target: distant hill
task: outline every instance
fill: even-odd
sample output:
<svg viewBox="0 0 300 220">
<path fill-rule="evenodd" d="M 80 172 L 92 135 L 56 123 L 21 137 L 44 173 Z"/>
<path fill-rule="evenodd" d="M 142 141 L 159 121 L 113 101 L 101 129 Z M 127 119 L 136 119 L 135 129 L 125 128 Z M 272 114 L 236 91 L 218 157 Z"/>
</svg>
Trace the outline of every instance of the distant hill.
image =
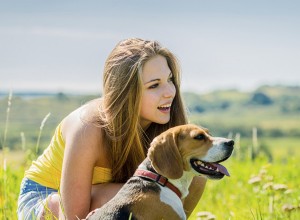
<svg viewBox="0 0 300 220">
<path fill-rule="evenodd" d="M 190 120 L 193 122 L 204 125 L 211 128 L 224 136 L 226 131 L 237 132 L 241 133 L 245 136 L 250 136 L 252 127 L 257 127 L 261 135 L 270 136 L 296 136 L 300 137 L 300 87 L 290 86 L 262 86 L 251 92 L 241 92 L 237 90 L 220 90 L 205 94 L 185 93 L 183 94 L 185 101 L 190 113 Z"/>
<path fill-rule="evenodd" d="M 190 122 L 198 124 L 208 128 L 216 135 L 224 135 L 240 133 L 243 137 L 251 137 L 252 128 L 257 127 L 260 137 L 300 137 L 300 87 L 278 86 L 262 86 L 251 92 L 243 92 L 236 90 L 220 90 L 202 94 L 187 92 L 183 93 L 184 100 L 188 110 Z M 68 114 L 76 108 L 99 95 L 95 94 L 89 95 L 82 95 L 59 93 L 37 93 L 33 92 L 27 93 L 17 92 L 19 93 L 13 93 L 9 113 L 7 115 L 8 101 L 8 93 L 3 93 L 0 96 L 0 150 L 3 144 L 5 127 L 7 130 L 7 136 L 5 145 L 13 149 L 21 148 L 22 145 L 33 146 L 36 144 L 37 137 L 41 123 L 45 116 L 49 113 L 51 114 L 44 126 L 41 138 L 41 149 L 45 148 L 48 143 L 57 124 Z M 26 143 L 21 143 L 23 142 L 25 137 Z M 8 124 L 5 123 L 8 118 Z"/>
<path fill-rule="evenodd" d="M 298 112 L 300 109 L 300 86 L 297 87 L 293 86 L 262 86 L 251 92 L 241 92 L 237 90 L 219 90 L 212 92 L 204 94 L 186 93 L 183 94 L 186 104 L 191 111 L 197 111 L 197 108 L 201 112 L 205 111 L 218 110 L 222 110 L 229 109 L 230 105 L 232 107 L 237 106 L 241 107 L 250 106 L 261 106 L 270 105 L 279 107 L 283 112 L 287 111 L 294 112 Z"/>
</svg>

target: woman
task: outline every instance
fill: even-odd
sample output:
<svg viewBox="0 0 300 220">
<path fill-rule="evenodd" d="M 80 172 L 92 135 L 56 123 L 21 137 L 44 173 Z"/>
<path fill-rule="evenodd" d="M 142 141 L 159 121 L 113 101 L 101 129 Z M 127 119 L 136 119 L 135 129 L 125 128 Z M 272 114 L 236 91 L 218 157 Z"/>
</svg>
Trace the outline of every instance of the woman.
<svg viewBox="0 0 300 220">
<path fill-rule="evenodd" d="M 105 64 L 103 83 L 103 97 L 92 101 L 72 112 L 58 125 L 50 145 L 38 159 L 32 163 L 31 167 L 25 172 L 25 176 L 22 182 L 18 205 L 18 218 L 23 219 L 39 218 L 43 219 L 49 214 L 61 219 L 72 219 L 83 218 L 92 210 L 101 206 L 112 198 L 122 186 L 124 182 L 132 176 L 135 170 L 145 157 L 149 144 L 154 137 L 171 127 L 187 123 L 185 111 L 181 98 L 179 86 L 180 78 L 180 70 L 176 57 L 168 50 L 155 41 L 149 41 L 135 38 L 122 41 L 112 50 Z M 205 180 L 201 178 L 195 178 L 190 188 L 190 196 L 183 201 L 188 217 L 201 197 L 205 184 Z"/>
</svg>

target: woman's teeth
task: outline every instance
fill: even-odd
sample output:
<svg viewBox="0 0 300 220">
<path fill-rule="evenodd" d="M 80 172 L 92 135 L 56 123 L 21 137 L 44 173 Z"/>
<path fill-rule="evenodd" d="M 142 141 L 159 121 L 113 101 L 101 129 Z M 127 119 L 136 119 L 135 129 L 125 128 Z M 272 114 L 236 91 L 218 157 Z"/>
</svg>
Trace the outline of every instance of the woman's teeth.
<svg viewBox="0 0 300 220">
<path fill-rule="evenodd" d="M 163 105 L 158 107 L 158 109 L 162 110 L 166 110 L 170 108 L 172 106 L 169 104 L 167 105 Z"/>
</svg>

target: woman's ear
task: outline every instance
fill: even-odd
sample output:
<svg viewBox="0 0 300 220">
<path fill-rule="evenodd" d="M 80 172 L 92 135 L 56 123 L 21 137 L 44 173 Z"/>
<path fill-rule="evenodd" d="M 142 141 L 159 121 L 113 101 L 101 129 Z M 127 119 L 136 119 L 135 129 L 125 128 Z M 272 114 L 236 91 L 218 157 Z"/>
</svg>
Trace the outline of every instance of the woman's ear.
<svg viewBox="0 0 300 220">
<path fill-rule="evenodd" d="M 159 174 L 164 176 L 170 179 L 176 179 L 180 178 L 183 174 L 183 164 L 182 157 L 179 151 L 176 141 L 176 134 L 172 132 L 164 132 L 153 140 L 150 147 L 148 151 L 148 157 L 151 161 L 152 166 Z"/>
</svg>

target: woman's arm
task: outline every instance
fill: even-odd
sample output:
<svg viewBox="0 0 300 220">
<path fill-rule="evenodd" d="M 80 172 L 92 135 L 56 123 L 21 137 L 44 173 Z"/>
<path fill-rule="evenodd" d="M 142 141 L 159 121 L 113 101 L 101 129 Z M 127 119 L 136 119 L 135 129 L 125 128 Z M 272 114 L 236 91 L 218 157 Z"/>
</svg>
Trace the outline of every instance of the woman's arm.
<svg viewBox="0 0 300 220">
<path fill-rule="evenodd" d="M 197 176 L 198 177 L 194 177 L 192 182 L 189 188 L 189 192 L 188 196 L 184 199 L 183 204 L 183 205 L 187 218 L 190 216 L 200 199 L 204 191 L 207 179 L 203 177 Z"/>
<path fill-rule="evenodd" d="M 62 175 L 60 189 L 63 213 L 67 219 L 71 219 L 84 218 L 89 213 L 91 204 L 92 180 L 94 167 L 99 164 L 99 161 L 106 156 L 103 146 L 103 142 L 101 136 L 101 129 L 92 123 L 85 122 L 81 119 L 89 120 L 86 115 L 91 115 L 91 112 L 87 110 L 92 108 L 94 106 L 88 105 L 75 111 L 64 119 L 62 127 L 62 132 L 65 142 L 65 149 L 63 162 Z M 110 166 L 104 162 L 99 165 L 104 167 Z"/>
<path fill-rule="evenodd" d="M 69 219 L 84 218 L 89 212 L 91 197 L 92 177 L 95 164 L 97 159 L 95 155 L 99 155 L 99 151 L 97 147 L 95 139 L 98 135 L 96 129 L 91 127 L 93 125 L 86 125 L 81 122 L 73 121 L 71 127 L 67 124 L 63 129 L 65 136 L 65 151 L 64 155 L 60 190 L 64 215 Z"/>
</svg>

